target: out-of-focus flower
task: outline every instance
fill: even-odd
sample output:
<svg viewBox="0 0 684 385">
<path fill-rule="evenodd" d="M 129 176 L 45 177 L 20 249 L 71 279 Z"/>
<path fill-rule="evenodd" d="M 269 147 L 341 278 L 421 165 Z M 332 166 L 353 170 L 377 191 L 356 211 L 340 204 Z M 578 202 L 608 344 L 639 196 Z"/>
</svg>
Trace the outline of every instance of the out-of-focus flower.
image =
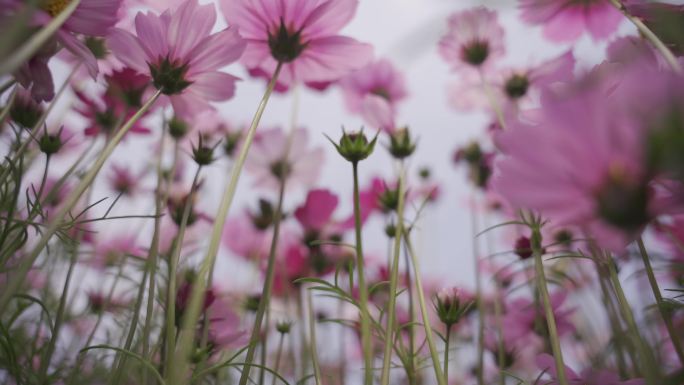
<svg viewBox="0 0 684 385">
<path fill-rule="evenodd" d="M 139 12 L 136 17 L 136 35 L 118 28 L 114 29 L 109 38 L 109 46 L 121 61 L 140 73 L 149 75 L 152 79 L 154 86 L 168 96 L 176 114 L 185 117 L 190 117 L 195 113 L 212 108 L 208 101 L 224 101 L 234 96 L 236 77 L 217 70 L 236 60 L 243 54 L 246 43 L 231 26 L 211 35 L 216 19 L 216 13 L 213 4 L 199 5 L 196 0 L 188 0 L 173 11 L 168 10 L 160 15 Z"/>
<path fill-rule="evenodd" d="M 536 124 L 514 122 L 511 128 L 497 136 L 497 141 L 505 156 L 495 164 L 494 189 L 514 207 L 535 210 L 559 226 L 571 225 L 581 229 L 600 246 L 618 251 L 642 231 L 645 225 L 659 213 L 666 212 L 671 204 L 654 194 L 653 183 L 656 176 L 667 173 L 678 179 L 681 161 L 680 141 L 681 125 L 681 78 L 660 71 L 651 64 L 636 63 L 604 79 L 596 76 L 583 79 L 562 91 L 546 94 L 540 115 L 540 121 Z"/>
<path fill-rule="evenodd" d="M 251 172 L 255 180 L 253 185 L 277 191 L 280 185 L 281 180 L 287 180 L 288 189 L 298 186 L 305 187 L 315 184 L 320 173 L 324 158 L 323 148 L 309 148 L 309 132 L 301 127 L 288 134 L 280 128 L 261 130 L 255 139 L 245 166 L 246 171 Z"/>
<path fill-rule="evenodd" d="M 242 327 L 240 318 L 232 307 L 232 304 L 222 297 L 218 297 L 208 308 L 206 312 L 209 321 L 208 330 L 208 341 L 213 352 L 240 347 L 245 345 L 248 341 L 248 335 Z"/>
<path fill-rule="evenodd" d="M 682 35 L 684 23 L 684 5 L 671 3 L 646 0 L 625 0 L 623 3 L 630 14 L 641 19 L 675 55 L 680 56 L 684 53 L 684 35 Z"/>
<path fill-rule="evenodd" d="M 94 313 L 98 314 L 106 312 L 115 313 L 128 308 L 131 300 L 115 295 L 110 296 L 102 291 L 88 290 L 86 294 L 87 296 L 89 309 Z"/>
<path fill-rule="evenodd" d="M 619 374 L 612 371 L 606 370 L 596 371 L 590 368 L 586 369 L 579 374 L 575 372 L 567 366 L 564 369 L 567 380 L 570 385 L 642 385 L 645 383 L 643 379 L 637 379 L 621 380 Z M 557 380 L 557 371 L 554 358 L 550 355 L 545 353 L 537 356 L 536 363 L 539 369 L 545 371 L 547 377 L 551 377 L 551 382 L 544 380 L 544 384 L 555 385 L 561 384 Z"/>
<path fill-rule="evenodd" d="M 472 9 L 455 13 L 450 16 L 448 22 L 448 31 L 439 42 L 439 51 L 442 56 L 453 69 L 460 71 L 465 69 L 488 68 L 500 57 L 505 53 L 504 40 L 504 31 L 498 21 L 497 13 L 484 7 L 477 7 Z"/>
<path fill-rule="evenodd" d="M 505 305 L 508 310 L 503 319 L 503 324 L 506 325 L 505 342 L 506 346 L 519 346 L 547 335 L 547 325 L 544 311 L 540 304 L 536 306 L 532 300 L 525 298 L 516 298 Z M 574 312 L 574 308 L 568 308 L 564 306 L 568 293 L 563 291 L 550 294 L 550 304 L 552 308 L 557 328 L 558 336 L 561 337 L 575 331 L 574 324 L 571 317 Z M 540 318 L 543 322 L 535 322 Z"/>
<path fill-rule="evenodd" d="M 585 30 L 595 40 L 606 39 L 615 31 L 624 17 L 610 2 L 601 0 L 574 1 L 570 0 L 520 0 L 519 4 L 522 19 L 529 24 L 538 25 L 543 25 L 543 32 L 546 37 L 555 41 L 572 41 L 580 37 Z"/>
<path fill-rule="evenodd" d="M 407 97 L 407 92 L 404 77 L 388 60 L 382 59 L 371 63 L 341 79 L 339 84 L 344 92 L 345 101 L 349 110 L 360 115 L 371 127 L 391 131 L 395 129 L 396 105 Z"/>
<path fill-rule="evenodd" d="M 235 254 L 246 259 L 259 261 L 263 259 L 268 255 L 270 242 L 270 232 L 259 229 L 256 227 L 248 214 L 244 214 L 235 217 L 231 217 L 227 220 L 222 237 L 222 244 Z"/>
<path fill-rule="evenodd" d="M 111 172 L 108 177 L 108 180 L 110 188 L 117 193 L 129 197 L 134 197 L 140 189 L 140 185 L 145 175 L 144 171 L 136 175 L 131 172 L 130 168 L 120 165 L 112 165 Z"/>
<path fill-rule="evenodd" d="M 279 61 L 284 64 L 278 80 L 285 87 L 296 82 L 324 82 L 336 80 L 351 71 L 363 67 L 372 59 L 372 47 L 348 37 L 338 35 L 339 31 L 349 22 L 355 13 L 358 1 L 354 0 L 296 0 L 292 1 L 270 0 L 261 1 L 243 0 L 222 0 L 220 4 L 224 15 L 228 22 L 238 27 L 241 35 L 249 42 L 241 61 L 249 70 L 256 70 L 271 77 Z"/>
<path fill-rule="evenodd" d="M 27 88 L 31 88 L 32 94 L 37 101 L 48 101 L 54 97 L 54 86 L 51 74 L 47 64 L 49 60 L 57 51 L 57 43 L 82 60 L 91 76 L 95 77 L 98 72 L 98 63 L 90 48 L 75 36 L 84 35 L 88 37 L 105 37 L 118 20 L 118 10 L 123 0 L 82 0 L 60 28 L 56 32 L 54 40 L 50 41 L 17 72 L 17 81 Z M 62 0 L 47 0 L 40 3 L 38 11 L 33 13 L 32 23 L 35 27 L 48 24 L 52 18 L 62 13 L 70 2 Z M 26 4 L 18 0 L 10 0 L 3 7 L 9 6 L 19 8 Z"/>
<path fill-rule="evenodd" d="M 38 122 L 41 116 L 44 112 L 42 105 L 34 100 L 31 96 L 30 92 L 22 87 L 16 87 L 15 90 L 16 95 L 14 102 L 11 106 L 9 113 L 11 120 L 21 127 L 32 129 Z"/>
<path fill-rule="evenodd" d="M 92 242 L 92 255 L 87 262 L 92 267 L 99 269 L 115 266 L 125 263 L 127 258 L 132 257 L 142 258 L 145 254 L 144 250 L 137 245 L 136 235 L 132 234 L 118 234 L 100 233 Z"/>
<path fill-rule="evenodd" d="M 449 102 L 455 109 L 465 111 L 476 109 L 484 109 L 491 112 L 495 105 L 507 116 L 518 111 L 521 107 L 525 107 L 538 99 L 540 92 L 544 88 L 560 82 L 567 82 L 572 80 L 575 60 L 571 50 L 566 53 L 535 66 L 519 69 L 491 70 L 484 74 L 487 90 L 485 90 L 482 79 L 474 74 L 463 77 L 453 86 L 449 88 Z"/>
</svg>

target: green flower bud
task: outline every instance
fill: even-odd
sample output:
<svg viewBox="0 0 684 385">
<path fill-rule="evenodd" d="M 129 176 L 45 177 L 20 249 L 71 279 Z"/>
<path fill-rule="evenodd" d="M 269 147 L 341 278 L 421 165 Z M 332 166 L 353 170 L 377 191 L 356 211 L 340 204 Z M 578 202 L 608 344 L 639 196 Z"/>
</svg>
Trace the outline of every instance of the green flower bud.
<svg viewBox="0 0 684 385">
<path fill-rule="evenodd" d="M 377 134 L 370 143 L 361 129 L 361 132 L 348 133 L 343 130 L 343 134 L 338 144 L 328 138 L 336 148 L 339 154 L 352 163 L 356 163 L 367 158 L 373 152 L 377 139 Z"/>
<path fill-rule="evenodd" d="M 389 151 L 391 155 L 397 159 L 403 159 L 411 155 L 415 151 L 416 145 L 411 139 L 408 127 L 398 129 L 390 134 L 390 141 Z"/>
</svg>

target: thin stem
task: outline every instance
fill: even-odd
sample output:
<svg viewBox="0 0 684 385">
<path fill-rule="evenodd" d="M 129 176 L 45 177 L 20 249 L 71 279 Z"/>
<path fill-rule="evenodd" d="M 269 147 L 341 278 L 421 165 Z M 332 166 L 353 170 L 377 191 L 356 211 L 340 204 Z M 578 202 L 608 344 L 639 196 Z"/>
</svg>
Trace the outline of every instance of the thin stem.
<svg viewBox="0 0 684 385">
<path fill-rule="evenodd" d="M 452 325 L 446 325 L 445 345 L 444 356 L 444 378 L 447 383 L 448 383 L 449 375 L 448 371 L 449 369 L 449 352 L 452 327 Z"/>
<path fill-rule="evenodd" d="M 277 373 L 279 369 L 283 349 L 285 334 L 287 333 L 280 333 L 280 336 L 278 346 L 276 353 L 276 356 L 273 371 Z M 277 376 L 273 376 L 272 383 L 272 385 L 276 385 Z"/>
<path fill-rule="evenodd" d="M 665 324 L 670 338 L 676 353 L 683 366 L 684 364 L 684 352 L 682 348 L 679 335 L 673 324 L 671 316 L 666 309 L 666 305 L 663 300 L 660 289 L 656 280 L 647 250 L 641 237 L 638 237 L 637 242 L 647 275 L 649 283 L 653 292 L 656 302 L 658 308 Z"/>
<path fill-rule="evenodd" d="M 556 369 L 556 375 L 559 385 L 568 385 L 567 376 L 556 325 L 555 317 L 549 296 L 546 277 L 542 259 L 541 234 L 539 228 L 532 228 L 531 247 L 534 258 L 537 283 L 537 288 L 541 297 L 542 303 L 544 310 L 549 336 L 549 340 L 554 358 Z"/>
<path fill-rule="evenodd" d="M 435 372 L 435 376 L 439 385 L 447 385 L 446 379 L 444 378 L 438 354 L 434 340 L 433 333 L 427 308 L 418 261 L 417 255 L 415 254 L 409 234 L 405 232 L 404 237 L 404 241 L 411 257 L 415 275 L 415 285 L 418 297 L 422 318 L 424 328 L 429 349 L 433 363 L 433 367 Z"/>
<path fill-rule="evenodd" d="M 352 162 L 353 168 L 354 198 L 354 212 L 355 224 L 356 246 L 356 265 L 358 277 L 358 281 L 360 301 L 361 335 L 364 364 L 364 385 L 372 385 L 373 381 L 373 358 L 370 323 L 370 316 L 368 310 L 368 291 L 365 278 L 365 270 L 362 243 L 362 231 L 359 191 L 358 166 L 357 162 Z"/>
<path fill-rule="evenodd" d="M 35 246 L 26 256 L 14 272 L 6 285 L 0 298 L 0 313 L 4 313 L 9 302 L 12 297 L 19 289 L 32 265 L 47 245 L 52 236 L 55 234 L 62 224 L 63 219 L 68 212 L 75 206 L 82 195 L 89 187 L 96 176 L 106 161 L 120 142 L 123 137 L 140 117 L 150 108 L 160 95 L 162 91 L 157 91 L 124 125 L 112 138 L 95 162 L 78 184 L 65 200 L 63 206 L 58 210 L 53 219 L 44 231 L 42 236 Z M 75 1 L 71 4 L 79 2 Z"/>
<path fill-rule="evenodd" d="M 502 321 L 502 308 L 503 294 L 497 282 L 496 284 L 497 295 L 494 298 L 494 314 L 497 331 L 497 363 L 500 371 L 499 380 L 500 385 L 505 385 L 506 381 L 506 375 L 504 371 L 505 363 L 504 338 L 504 329 Z"/>
<path fill-rule="evenodd" d="M 19 48 L 7 59 L 0 63 L 0 76 L 14 72 L 23 64 L 31 58 L 57 31 L 67 20 L 73 13 L 81 2 L 80 0 L 74 0 L 67 3 L 66 7 L 46 25 L 37 32 L 23 45 Z"/>
<path fill-rule="evenodd" d="M 251 333 L 250 342 L 245 361 L 247 365 L 243 369 L 240 381 L 240 385 L 246 385 L 249 378 L 249 374 L 256 350 L 256 346 L 260 343 L 263 319 L 270 302 L 270 298 L 274 281 L 275 269 L 275 260 L 280 229 L 282 209 L 285 189 L 285 179 L 283 178 L 280 183 L 280 187 L 278 201 L 274 217 L 273 237 L 271 242 L 265 281 Z"/>
<path fill-rule="evenodd" d="M 620 282 L 618 278 L 614 263 L 611 260 L 608 267 L 611 281 L 613 285 L 618 301 L 619 308 L 622 316 L 627 324 L 630 333 L 639 352 L 641 367 L 647 384 L 652 385 L 660 384 L 660 376 L 658 373 L 656 363 L 650 348 L 646 343 L 640 333 L 635 322 L 634 315 L 625 295 Z"/>
<path fill-rule="evenodd" d="M 192 288 L 188 309 L 182 321 L 182 327 L 179 342 L 179 347 L 175 353 L 175 363 L 169 375 L 169 385 L 182 384 L 187 373 L 189 352 L 194 342 L 193 328 L 199 317 L 206 285 L 206 277 L 216 258 L 224 226 L 237 186 L 242 169 L 262 115 L 275 85 L 282 66 L 279 62 L 263 96 L 260 102 L 232 171 L 230 179 L 225 189 L 213 227 L 208 249 Z M 243 373 L 249 370 L 250 366 L 246 366 Z"/>
<path fill-rule="evenodd" d="M 506 125 L 504 116 L 501 107 L 495 98 L 492 92 L 490 87 L 485 78 L 482 70 L 479 70 L 479 74 L 481 82 L 481 85 L 486 96 L 494 112 L 499 124 L 502 129 L 506 129 Z"/>
<path fill-rule="evenodd" d="M 169 267 L 168 275 L 167 292 L 166 323 L 165 329 L 166 333 L 165 339 L 166 349 L 164 371 L 167 372 L 172 363 L 173 353 L 175 349 L 176 325 L 175 326 L 176 314 L 175 306 L 176 294 L 176 282 L 177 268 L 188 222 L 192 208 L 193 195 L 196 193 L 200 173 L 203 166 L 198 166 L 192 181 L 188 199 L 186 201 L 183 211 L 178 233 L 175 238 L 172 251 L 168 261 Z"/>
<path fill-rule="evenodd" d="M 162 208 L 162 201 L 166 199 L 163 195 L 162 191 L 164 179 L 162 171 L 162 160 L 164 153 L 164 139 L 166 131 L 165 119 L 163 118 L 162 132 L 160 141 L 161 147 L 159 150 L 156 162 L 157 184 L 154 195 L 155 201 L 155 213 L 154 228 L 150 245 L 145 262 L 145 266 L 142 279 L 138 291 L 135 305 L 129 328 L 124 345 L 124 350 L 130 350 L 137 328 L 144 297 L 145 287 L 148 277 L 153 280 L 151 259 L 152 261 L 158 250 L 160 235 L 160 227 Z M 110 383 L 117 385 L 120 383 L 128 356 L 118 352 L 115 361 L 115 373 Z M 173 175 L 176 161 L 175 158 L 170 175 Z"/>
<path fill-rule="evenodd" d="M 478 236 L 477 238 L 479 224 L 477 219 L 475 199 L 473 197 L 470 212 L 471 218 L 472 244 L 474 264 L 474 268 L 476 291 L 475 295 L 476 306 L 478 314 L 478 322 L 477 339 L 478 343 L 477 350 L 477 366 L 476 373 L 478 385 L 484 385 L 484 333 L 485 313 L 484 304 L 482 300 L 482 284 L 480 264 L 480 246 Z"/>
<path fill-rule="evenodd" d="M 639 18 L 630 14 L 628 10 L 622 2 L 621 0 L 610 0 L 611 4 L 621 12 L 638 30 L 642 35 L 645 38 L 653 45 L 676 73 L 681 74 L 682 72 L 682 68 L 676 57 L 672 52 L 649 27 L 645 25 L 643 21 Z"/>
<path fill-rule="evenodd" d="M 308 309 L 308 314 L 309 326 L 311 349 L 312 362 L 314 370 L 314 376 L 316 385 L 322 385 L 320 366 L 319 366 L 317 349 L 316 328 L 316 320 L 314 314 L 313 304 L 312 299 L 312 295 L 310 290 L 306 290 L 307 301 Z"/>
<path fill-rule="evenodd" d="M 401 243 L 404 226 L 403 222 L 404 202 L 404 193 L 405 175 L 403 161 L 400 164 L 398 193 L 397 220 L 396 229 L 394 235 L 393 253 L 392 262 L 390 266 L 391 272 L 390 276 L 389 301 L 387 312 L 387 322 L 382 371 L 381 374 L 381 385 L 389 385 L 389 374 L 394 336 L 396 313 L 396 303 L 399 268 L 399 260 L 401 248 Z M 413 356 L 413 350 L 409 353 Z"/>
</svg>

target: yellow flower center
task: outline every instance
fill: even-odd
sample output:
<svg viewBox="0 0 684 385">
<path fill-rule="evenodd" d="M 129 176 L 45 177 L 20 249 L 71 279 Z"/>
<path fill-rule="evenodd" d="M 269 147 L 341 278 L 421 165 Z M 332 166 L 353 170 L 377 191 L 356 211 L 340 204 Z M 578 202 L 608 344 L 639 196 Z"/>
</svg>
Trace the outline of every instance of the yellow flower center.
<svg viewBox="0 0 684 385">
<path fill-rule="evenodd" d="M 61 13 L 67 6 L 72 0 L 43 0 L 41 7 L 42 9 L 53 17 L 54 17 Z"/>
</svg>

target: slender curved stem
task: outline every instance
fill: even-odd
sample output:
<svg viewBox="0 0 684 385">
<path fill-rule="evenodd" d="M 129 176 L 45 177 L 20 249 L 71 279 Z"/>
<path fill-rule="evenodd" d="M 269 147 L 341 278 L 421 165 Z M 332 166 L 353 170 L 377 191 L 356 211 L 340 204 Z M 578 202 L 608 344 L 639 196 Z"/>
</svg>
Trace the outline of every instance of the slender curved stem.
<svg viewBox="0 0 684 385">
<path fill-rule="evenodd" d="M 478 315 L 478 320 L 477 339 L 478 343 L 477 350 L 477 367 L 476 371 L 477 385 L 484 385 L 484 333 L 485 313 L 484 304 L 482 300 L 482 282 L 480 264 L 480 244 L 477 236 L 479 224 L 476 212 L 476 203 L 473 196 L 471 203 L 471 208 L 470 212 L 471 218 L 472 243 L 476 292 L 475 298 Z"/>
<path fill-rule="evenodd" d="M 650 28 L 644 24 L 642 20 L 635 16 L 631 15 L 621 0 L 610 0 L 611 4 L 621 12 L 638 30 L 659 52 L 675 72 L 681 74 L 682 72 L 682 68 L 676 57 L 670 50 Z"/>
<path fill-rule="evenodd" d="M 175 238 L 172 251 L 168 261 L 169 267 L 167 289 L 167 299 L 165 335 L 166 352 L 165 356 L 166 360 L 164 367 L 164 372 L 167 373 L 175 350 L 175 343 L 176 329 L 175 325 L 176 315 L 175 305 L 176 295 L 176 282 L 177 268 L 188 222 L 192 209 L 192 197 L 196 192 L 198 185 L 198 181 L 202 167 L 200 164 L 197 169 L 193 178 L 188 198 L 184 207 L 178 233 Z"/>
<path fill-rule="evenodd" d="M 364 385 L 372 385 L 373 381 L 373 354 L 372 349 L 370 317 L 368 310 L 368 290 L 365 278 L 365 269 L 362 242 L 362 229 L 359 190 L 358 167 L 358 162 L 352 162 L 354 187 L 354 212 L 355 224 L 356 246 L 356 265 L 358 277 L 358 281 L 360 302 L 361 336 L 364 364 Z"/>
<path fill-rule="evenodd" d="M 316 333 L 316 320 L 314 314 L 312 295 L 311 290 L 306 290 L 305 295 L 307 296 L 308 314 L 309 326 L 311 349 L 312 362 L 314 370 L 314 376 L 316 385 L 322 385 L 321 374 L 320 366 L 318 360 L 317 344 Z"/>
<path fill-rule="evenodd" d="M 273 90 L 283 63 L 279 63 L 268 85 L 265 93 L 258 107 L 232 171 L 230 179 L 226 187 L 219 206 L 213 228 L 208 249 L 192 288 L 188 309 L 183 318 L 181 326 L 181 332 L 174 359 L 174 365 L 169 372 L 169 385 L 182 384 L 186 375 L 188 364 L 188 354 L 194 342 L 195 333 L 193 329 L 199 317 L 206 285 L 206 276 L 210 273 L 209 269 L 213 266 L 218 250 L 224 226 L 237 186 L 242 169 L 262 115 Z M 251 364 L 246 368 L 251 368 Z"/>
<path fill-rule="evenodd" d="M 404 202 L 404 193 L 405 175 L 403 161 L 400 164 L 398 193 L 397 222 L 394 237 L 392 262 L 390 266 L 391 271 L 390 276 L 389 301 L 387 311 L 387 322 L 382 371 L 381 374 L 381 385 L 389 385 L 389 373 L 394 337 L 396 313 L 396 303 L 399 268 L 399 260 L 404 226 L 403 222 Z M 413 351 L 409 352 L 412 356 Z"/>
<path fill-rule="evenodd" d="M 684 365 L 684 351 L 682 348 L 679 334 L 675 328 L 672 321 L 671 315 L 667 313 L 660 289 L 653 271 L 648 253 L 642 238 L 638 237 L 637 243 L 643 260 L 649 283 L 653 292 L 656 302 L 658 308 L 662 317 L 676 353 L 682 365 Z"/>
<path fill-rule="evenodd" d="M 452 325 L 447 325 L 446 328 L 445 342 L 444 359 L 444 378 L 447 383 L 448 383 L 449 375 L 449 354 L 451 334 L 452 329 Z"/>
<path fill-rule="evenodd" d="M 278 346 L 276 353 L 276 356 L 273 371 L 277 373 L 279 369 L 281 360 L 284 342 L 285 334 L 287 333 L 281 333 L 280 336 Z M 276 385 L 276 380 L 278 379 L 274 376 L 273 375 L 272 384 L 272 385 Z"/>
<path fill-rule="evenodd" d="M 535 264 L 535 268 L 537 283 L 537 288 L 541 297 L 542 304 L 544 309 L 546 322 L 549 334 L 549 338 L 554 359 L 557 373 L 556 375 L 559 385 L 568 385 L 567 376 L 556 325 L 555 317 L 549 296 L 546 277 L 542 259 L 541 234 L 539 228 L 532 228 L 531 246 Z"/>
<path fill-rule="evenodd" d="M 434 339 L 428 311 L 427 308 L 417 256 L 414 251 L 409 235 L 405 230 L 404 241 L 410 254 L 415 274 L 415 285 L 422 317 L 423 324 L 429 349 L 433 363 L 433 367 L 438 385 L 447 385 L 446 379 L 444 377 Z"/>
</svg>

